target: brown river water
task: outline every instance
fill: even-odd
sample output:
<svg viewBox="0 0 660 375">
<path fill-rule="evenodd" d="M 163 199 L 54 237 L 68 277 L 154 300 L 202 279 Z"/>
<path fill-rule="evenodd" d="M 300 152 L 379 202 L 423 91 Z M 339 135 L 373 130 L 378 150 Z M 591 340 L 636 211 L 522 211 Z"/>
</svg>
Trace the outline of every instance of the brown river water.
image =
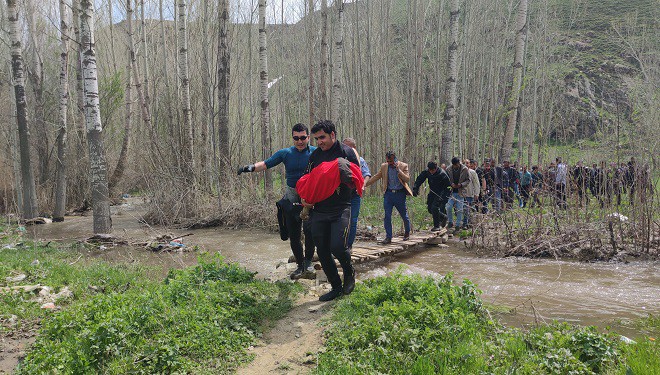
<svg viewBox="0 0 660 375">
<path fill-rule="evenodd" d="M 358 267 L 358 280 L 391 273 L 403 264 L 407 267 L 407 272 L 438 276 L 453 272 L 455 280 L 470 279 L 483 292 L 482 297 L 488 303 L 506 308 L 510 312 L 496 314 L 505 324 L 520 327 L 538 322 L 565 321 L 584 325 L 611 326 L 621 333 L 635 338 L 640 332 L 627 326 L 627 322 L 650 315 L 660 316 L 660 262 L 592 263 L 543 259 L 510 258 L 498 259 L 478 257 L 467 251 L 461 243 L 450 243 L 449 248 L 429 247 L 411 251 L 398 256 Z M 213 228 L 196 230 L 182 230 L 158 227 L 150 227 L 140 223 L 141 205 L 138 200 L 130 199 L 127 204 L 112 207 L 114 235 L 138 242 L 166 233 L 178 235 L 193 233 L 182 240 L 187 247 L 196 246 L 202 251 L 222 254 L 227 261 L 238 263 L 266 278 L 277 274 L 276 267 L 286 261 L 290 254 L 288 243 L 280 240 L 278 234 L 262 229 L 238 229 Z M 171 267 L 182 267 L 196 263 L 196 252 L 170 253 L 158 253 L 138 248 L 117 247 L 89 253 L 94 257 L 114 262 L 134 262 L 161 267 L 165 273 Z M 71 241 L 82 240 L 91 236 L 91 216 L 66 217 L 65 222 L 29 227 L 29 231 L 36 239 Z"/>
</svg>

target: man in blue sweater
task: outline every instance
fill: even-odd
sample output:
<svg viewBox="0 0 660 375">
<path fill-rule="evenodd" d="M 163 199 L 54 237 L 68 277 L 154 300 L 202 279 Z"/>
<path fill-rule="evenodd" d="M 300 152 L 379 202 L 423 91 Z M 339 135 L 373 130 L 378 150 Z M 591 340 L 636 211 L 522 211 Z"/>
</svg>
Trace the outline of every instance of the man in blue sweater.
<svg viewBox="0 0 660 375">
<path fill-rule="evenodd" d="M 282 162 L 285 167 L 286 183 L 283 200 L 288 201 L 293 205 L 300 206 L 301 200 L 295 188 L 296 184 L 307 168 L 310 156 L 317 147 L 309 145 L 309 131 L 307 126 L 299 123 L 293 126 L 292 135 L 294 146 L 279 150 L 266 160 L 238 168 L 238 174 L 249 172 L 259 172 L 276 166 Z M 307 221 L 303 222 L 299 215 L 300 210 L 290 209 L 283 209 L 284 222 L 290 242 L 290 245 L 298 266 L 296 270 L 290 275 L 291 279 L 297 279 L 301 277 L 315 274 L 312 262 L 315 249 L 310 226 Z M 303 247 L 301 239 L 301 228 L 305 235 L 305 250 L 303 256 Z"/>
</svg>

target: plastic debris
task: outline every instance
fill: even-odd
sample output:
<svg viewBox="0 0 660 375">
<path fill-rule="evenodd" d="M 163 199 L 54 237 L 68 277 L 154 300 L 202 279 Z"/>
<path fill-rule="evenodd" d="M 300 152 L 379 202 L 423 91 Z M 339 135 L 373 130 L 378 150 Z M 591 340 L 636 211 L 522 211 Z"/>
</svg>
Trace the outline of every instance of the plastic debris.
<svg viewBox="0 0 660 375">
<path fill-rule="evenodd" d="M 9 282 L 19 282 L 25 280 L 27 276 L 24 274 L 20 274 L 14 277 L 6 277 L 6 281 Z"/>
<path fill-rule="evenodd" d="M 621 335 L 620 338 L 621 341 L 627 344 L 634 344 L 637 343 L 633 340 L 625 336 Z"/>
<path fill-rule="evenodd" d="M 48 302 L 50 303 L 43 303 L 45 304 L 41 305 L 41 309 L 55 309 L 56 307 L 56 305 L 52 302 Z"/>
<path fill-rule="evenodd" d="M 621 214 L 617 212 L 610 214 L 607 216 L 608 220 L 613 221 L 626 222 L 630 219 L 628 217 Z"/>
<path fill-rule="evenodd" d="M 32 261 L 30 265 L 33 266 L 37 266 L 41 263 L 40 262 L 38 259 L 34 259 L 36 260 Z"/>
</svg>

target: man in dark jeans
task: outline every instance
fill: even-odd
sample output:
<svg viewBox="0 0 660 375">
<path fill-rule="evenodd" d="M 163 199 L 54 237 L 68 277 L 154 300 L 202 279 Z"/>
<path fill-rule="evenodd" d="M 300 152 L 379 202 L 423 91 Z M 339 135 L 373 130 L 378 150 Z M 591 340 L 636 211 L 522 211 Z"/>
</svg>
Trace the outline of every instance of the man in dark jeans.
<svg viewBox="0 0 660 375">
<path fill-rule="evenodd" d="M 413 188 L 413 196 L 418 196 L 421 185 L 427 180 L 429 184 L 429 193 L 427 197 L 427 206 L 428 212 L 432 214 L 433 220 L 433 227 L 431 231 L 438 231 L 446 225 L 447 219 L 445 208 L 450 193 L 449 189 L 451 185 L 449 178 L 446 172 L 437 166 L 437 162 L 431 161 L 427 165 L 427 170 L 422 171 L 415 181 Z"/>
<path fill-rule="evenodd" d="M 317 251 L 320 263 L 332 287 L 331 291 L 319 297 L 319 301 L 330 301 L 344 294 L 350 294 L 355 286 L 355 273 L 348 248 L 348 237 L 351 214 L 351 194 L 354 187 L 350 187 L 342 182 L 335 193 L 328 198 L 313 205 L 309 204 L 303 200 L 301 204 L 312 209 L 310 214 L 311 230 L 314 242 L 317 246 Z M 335 126 L 330 120 L 324 120 L 314 125 L 311 130 L 318 147 L 310 156 L 306 173 L 310 172 L 324 162 L 333 161 L 339 158 L 344 158 L 360 167 L 360 164 L 353 149 L 338 141 Z M 338 260 L 343 270 L 344 276 L 343 288 L 333 256 Z"/>
<path fill-rule="evenodd" d="M 290 245 L 298 266 L 296 270 L 290 275 L 291 279 L 297 279 L 303 277 L 311 277 L 316 274 L 312 264 L 314 252 L 314 245 L 308 221 L 303 222 L 299 215 L 300 211 L 293 205 L 299 205 L 301 201 L 295 188 L 297 182 L 306 170 L 310 156 L 317 147 L 309 146 L 309 132 L 307 126 L 303 124 L 295 124 L 292 129 L 292 137 L 294 146 L 279 150 L 266 160 L 238 168 L 238 175 L 243 173 L 264 171 L 283 163 L 285 167 L 286 185 L 284 189 L 284 198 L 278 203 L 283 202 L 288 203 L 277 207 L 287 206 L 281 208 L 286 231 L 282 238 L 284 241 L 288 237 Z M 305 235 L 305 251 L 303 256 L 303 246 L 301 240 L 301 226 Z"/>
</svg>

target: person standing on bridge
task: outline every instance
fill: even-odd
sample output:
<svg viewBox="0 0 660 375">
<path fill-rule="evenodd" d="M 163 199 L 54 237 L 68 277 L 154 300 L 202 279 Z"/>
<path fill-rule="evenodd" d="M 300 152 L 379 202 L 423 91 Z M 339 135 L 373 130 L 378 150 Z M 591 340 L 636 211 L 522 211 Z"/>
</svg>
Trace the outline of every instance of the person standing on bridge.
<svg viewBox="0 0 660 375">
<path fill-rule="evenodd" d="M 361 204 L 361 197 L 354 188 L 352 193 L 351 202 L 351 214 L 350 229 L 348 239 L 348 247 L 350 253 L 355 240 L 357 231 L 357 225 Z M 364 179 L 365 183 L 372 177 L 366 160 L 358 154 L 360 165 L 361 174 Z M 341 142 L 355 150 L 356 150 L 356 141 L 352 138 L 346 138 Z"/>
<path fill-rule="evenodd" d="M 302 204 L 306 207 L 311 208 L 310 218 L 312 235 L 318 250 L 318 257 L 322 267 L 332 287 L 331 291 L 319 297 L 319 301 L 330 301 L 344 294 L 349 295 L 355 287 L 355 273 L 348 248 L 348 237 L 351 214 L 351 195 L 356 186 L 350 186 L 342 181 L 333 193 L 327 198 L 312 205 L 302 199 Z M 342 158 L 355 165 L 358 170 L 360 164 L 354 149 L 338 141 L 335 125 L 329 120 L 319 122 L 312 127 L 311 132 L 319 147 L 311 154 L 305 174 L 310 173 L 324 162 L 330 162 Z M 334 260 L 333 256 L 338 260 L 342 268 L 344 276 L 343 286 Z"/>
<path fill-rule="evenodd" d="M 447 224 L 447 217 L 445 207 L 449 198 L 451 183 L 449 177 L 445 171 L 438 167 L 437 162 L 431 161 L 427 164 L 427 169 L 421 172 L 416 179 L 412 189 L 414 197 L 418 196 L 421 185 L 428 179 L 429 191 L 426 202 L 428 211 L 432 215 L 433 221 L 433 225 L 432 232 L 437 232 Z"/>
<path fill-rule="evenodd" d="M 407 195 L 413 195 L 408 183 L 410 180 L 408 164 L 398 161 L 393 151 L 386 152 L 386 163 L 383 163 L 378 173 L 371 178 L 365 185 L 367 187 L 382 178 L 382 188 L 384 192 L 384 209 L 385 213 L 384 220 L 384 225 L 386 233 L 386 237 L 380 244 L 388 244 L 392 242 L 392 214 L 393 208 L 396 208 L 403 220 L 405 231 L 403 238 L 404 241 L 408 241 L 411 230 L 411 223 L 407 212 L 406 199 Z"/>
<path fill-rule="evenodd" d="M 318 147 L 309 145 L 309 131 L 306 125 L 300 123 L 293 126 L 292 131 L 293 147 L 281 149 L 276 152 L 267 160 L 244 166 L 238 168 L 238 175 L 248 172 L 259 172 L 276 166 L 282 162 L 285 167 L 286 185 L 284 189 L 284 198 L 278 202 L 278 208 L 283 219 L 283 227 L 287 229 L 281 235 L 283 240 L 289 239 L 291 248 L 297 264 L 297 269 L 290 274 L 291 279 L 297 279 L 303 277 L 310 277 L 315 274 L 312 262 L 315 249 L 309 221 L 304 221 L 299 217 L 300 210 L 295 208 L 301 204 L 301 200 L 295 188 L 298 181 L 305 171 L 311 155 Z M 301 227 L 305 237 L 305 250 L 303 255 L 303 247 L 301 239 Z"/>
</svg>

